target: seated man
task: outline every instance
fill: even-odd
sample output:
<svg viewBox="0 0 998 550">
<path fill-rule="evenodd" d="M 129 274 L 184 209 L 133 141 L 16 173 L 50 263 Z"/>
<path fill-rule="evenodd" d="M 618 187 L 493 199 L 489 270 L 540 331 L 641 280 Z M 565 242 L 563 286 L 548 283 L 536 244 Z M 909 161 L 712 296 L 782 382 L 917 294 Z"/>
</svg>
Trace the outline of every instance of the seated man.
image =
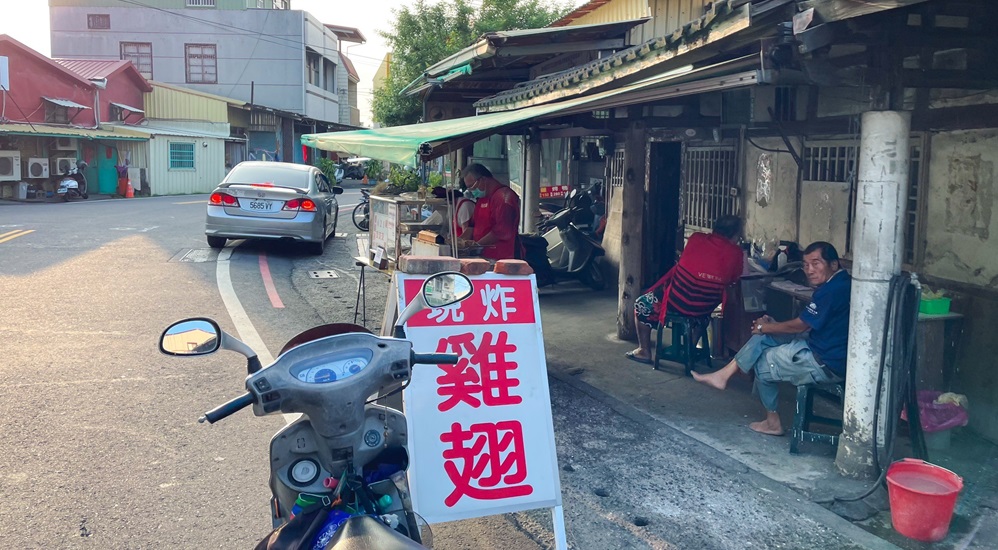
<svg viewBox="0 0 998 550">
<path fill-rule="evenodd" d="M 708 317 L 722 300 L 725 287 L 738 280 L 744 270 L 744 255 L 736 243 L 740 237 L 742 222 L 739 217 L 724 215 L 715 220 L 711 234 L 695 233 L 690 236 L 677 264 L 671 269 L 644 294 L 637 299 L 634 305 L 636 326 L 639 348 L 625 354 L 628 359 L 647 364 L 651 364 L 651 332 L 665 317 L 666 311 L 694 318 Z"/>
<path fill-rule="evenodd" d="M 851 277 L 840 265 L 836 250 L 830 243 L 820 241 L 811 244 L 804 251 L 803 269 L 811 286 L 816 287 L 811 302 L 799 317 L 785 322 L 775 322 L 767 315 L 753 322 L 753 335 L 730 362 L 720 370 L 704 375 L 693 372 L 695 380 L 724 391 L 730 378 L 739 370 L 747 373 L 754 370 L 756 388 L 767 413 L 765 420 L 749 424 L 751 429 L 761 433 L 780 436 L 784 432 L 777 410 L 778 382 L 785 381 L 795 385 L 839 382 L 845 378 L 847 352 Z M 801 334 L 810 331 L 806 336 Z"/>
</svg>

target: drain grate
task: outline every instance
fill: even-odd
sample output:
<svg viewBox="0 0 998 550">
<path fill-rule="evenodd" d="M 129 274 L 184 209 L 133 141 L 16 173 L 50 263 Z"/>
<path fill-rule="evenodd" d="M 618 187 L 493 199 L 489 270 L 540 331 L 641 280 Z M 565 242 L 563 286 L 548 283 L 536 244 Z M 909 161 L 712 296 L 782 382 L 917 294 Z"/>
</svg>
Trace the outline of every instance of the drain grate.
<svg viewBox="0 0 998 550">
<path fill-rule="evenodd" d="M 183 249 L 175 255 L 168 261 L 173 262 L 181 262 L 198 263 L 211 262 L 217 260 L 217 252 L 210 248 L 202 248 L 200 249 Z"/>
<path fill-rule="evenodd" d="M 338 278 L 337 272 L 330 270 L 322 270 L 320 271 L 310 271 L 309 274 L 310 278 L 317 279 L 321 279 Z"/>
</svg>

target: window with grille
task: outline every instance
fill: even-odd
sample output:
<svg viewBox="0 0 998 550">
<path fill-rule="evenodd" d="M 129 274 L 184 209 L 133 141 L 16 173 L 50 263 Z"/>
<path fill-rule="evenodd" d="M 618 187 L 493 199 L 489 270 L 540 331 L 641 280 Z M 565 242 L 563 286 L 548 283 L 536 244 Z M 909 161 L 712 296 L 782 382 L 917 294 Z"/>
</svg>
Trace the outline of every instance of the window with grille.
<svg viewBox="0 0 998 550">
<path fill-rule="evenodd" d="M 87 19 L 87 27 L 91 30 L 106 30 L 110 29 L 110 14 L 88 14 Z"/>
<path fill-rule="evenodd" d="M 216 46 L 213 44 L 185 44 L 186 60 L 185 59 L 186 71 L 186 82 L 198 84 L 213 84 L 217 83 L 217 59 Z"/>
<path fill-rule="evenodd" d="M 795 87 L 781 86 L 777 86 L 774 91 L 775 92 L 773 118 L 776 121 L 794 121 L 798 118 L 796 116 L 797 110 L 797 91 Z"/>
<path fill-rule="evenodd" d="M 624 167 L 625 151 L 622 147 L 614 150 L 612 157 L 610 157 L 609 182 L 608 197 L 611 197 L 623 187 L 624 179 Z"/>
<path fill-rule="evenodd" d="M 707 147 L 689 146 L 684 151 L 682 200 L 685 224 L 689 229 L 700 230 L 710 230 L 715 219 L 722 215 L 738 215 L 739 204 L 736 157 L 735 147 L 725 146 Z"/>
<path fill-rule="evenodd" d="M 195 168 L 195 144 L 191 142 L 169 142 L 169 169 L 192 170 Z"/>
<path fill-rule="evenodd" d="M 216 7 L 216 0 L 186 0 L 186 6 L 189 7 L 208 8 L 212 8 Z"/>
<path fill-rule="evenodd" d="M 851 254 L 853 223 L 856 208 L 859 141 L 831 141 L 807 144 L 803 151 L 803 180 L 815 182 L 836 182 L 849 184 L 849 206 L 846 231 L 846 252 Z M 921 195 L 922 139 L 916 138 L 910 141 L 909 177 L 908 194 L 905 205 L 905 225 L 903 261 L 908 265 L 915 265 L 918 258 L 918 243 L 921 238 L 921 218 L 920 211 Z"/>
<path fill-rule="evenodd" d="M 69 122 L 68 109 L 67 107 L 49 104 L 47 104 L 45 108 L 45 123 L 66 124 Z"/>
<path fill-rule="evenodd" d="M 152 43 L 120 42 L 120 59 L 131 61 L 136 68 L 146 79 L 153 79 Z"/>
</svg>

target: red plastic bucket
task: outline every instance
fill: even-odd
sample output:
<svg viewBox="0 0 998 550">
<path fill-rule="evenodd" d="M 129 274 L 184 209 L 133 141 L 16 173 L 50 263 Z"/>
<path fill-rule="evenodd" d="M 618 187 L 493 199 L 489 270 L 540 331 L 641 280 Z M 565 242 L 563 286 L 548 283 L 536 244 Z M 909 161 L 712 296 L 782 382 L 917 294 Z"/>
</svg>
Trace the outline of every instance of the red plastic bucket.
<svg viewBox="0 0 998 550">
<path fill-rule="evenodd" d="M 895 530 L 905 536 L 916 540 L 932 542 L 942 540 L 947 535 L 958 495 L 963 487 L 963 481 L 961 477 L 946 469 L 924 461 L 906 458 L 895 462 L 888 468 L 887 479 L 892 522 Z"/>
</svg>

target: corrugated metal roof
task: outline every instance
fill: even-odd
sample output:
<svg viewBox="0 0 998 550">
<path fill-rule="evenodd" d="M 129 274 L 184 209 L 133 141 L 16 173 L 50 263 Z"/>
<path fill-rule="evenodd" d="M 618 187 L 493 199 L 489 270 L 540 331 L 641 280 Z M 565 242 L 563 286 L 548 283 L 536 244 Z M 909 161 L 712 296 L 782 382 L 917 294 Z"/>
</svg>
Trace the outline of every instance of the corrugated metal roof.
<svg viewBox="0 0 998 550">
<path fill-rule="evenodd" d="M 70 100 L 57 98 L 51 98 L 43 96 L 41 98 L 55 105 L 68 108 L 85 109 L 90 109 L 90 107 L 80 104 Z"/>
<path fill-rule="evenodd" d="M 155 136 L 161 135 L 179 137 L 221 139 L 230 139 L 230 134 L 225 134 L 168 128 L 145 126 L 128 126 L 126 130 L 140 135 Z M 115 128 L 122 128 L 120 125 Z"/>
<path fill-rule="evenodd" d="M 144 110 L 138 108 L 132 107 L 126 104 L 113 102 L 110 102 L 110 104 L 121 109 L 137 114 L 144 114 Z"/>
<path fill-rule="evenodd" d="M 357 72 L 353 64 L 342 52 L 338 52 L 340 59 L 347 71 L 348 75 L 352 77 L 359 82 L 359 77 Z"/>
<path fill-rule="evenodd" d="M 103 127 L 97 130 L 64 126 L 56 126 L 37 124 L 30 125 L 26 124 L 0 124 L 0 135 L 8 134 L 53 137 L 72 137 L 86 139 L 148 140 L 148 135 L 132 132 L 129 128 L 113 127 Z"/>
<path fill-rule="evenodd" d="M 120 70 L 131 62 L 126 60 L 99 60 L 77 59 L 52 59 L 57 63 L 78 74 L 88 80 L 106 78 Z"/>
<path fill-rule="evenodd" d="M 656 70 L 669 70 L 672 65 L 678 66 L 696 61 L 688 56 L 703 45 L 751 28 L 750 3 L 737 8 L 733 8 L 733 0 L 723 0 L 715 3 L 705 15 L 684 25 L 668 35 L 655 38 L 633 47 L 618 51 L 606 57 L 556 73 L 538 78 L 479 101 L 473 105 L 481 112 L 491 112 L 523 107 L 561 99 L 585 93 L 609 85 L 617 85 L 630 82 L 644 74 Z"/>
<path fill-rule="evenodd" d="M 573 21 L 585 15 L 610 2 L 612 0 L 590 0 L 590 1 L 580 6 L 567 14 L 560 19 L 548 25 L 550 27 L 561 27 L 569 25 Z"/>
<path fill-rule="evenodd" d="M 60 58 L 53 61 L 73 73 L 89 81 L 109 78 L 113 75 L 123 72 L 136 83 L 141 90 L 145 92 L 151 91 L 151 87 L 149 82 L 129 60 L 89 59 L 74 59 Z"/>
</svg>

